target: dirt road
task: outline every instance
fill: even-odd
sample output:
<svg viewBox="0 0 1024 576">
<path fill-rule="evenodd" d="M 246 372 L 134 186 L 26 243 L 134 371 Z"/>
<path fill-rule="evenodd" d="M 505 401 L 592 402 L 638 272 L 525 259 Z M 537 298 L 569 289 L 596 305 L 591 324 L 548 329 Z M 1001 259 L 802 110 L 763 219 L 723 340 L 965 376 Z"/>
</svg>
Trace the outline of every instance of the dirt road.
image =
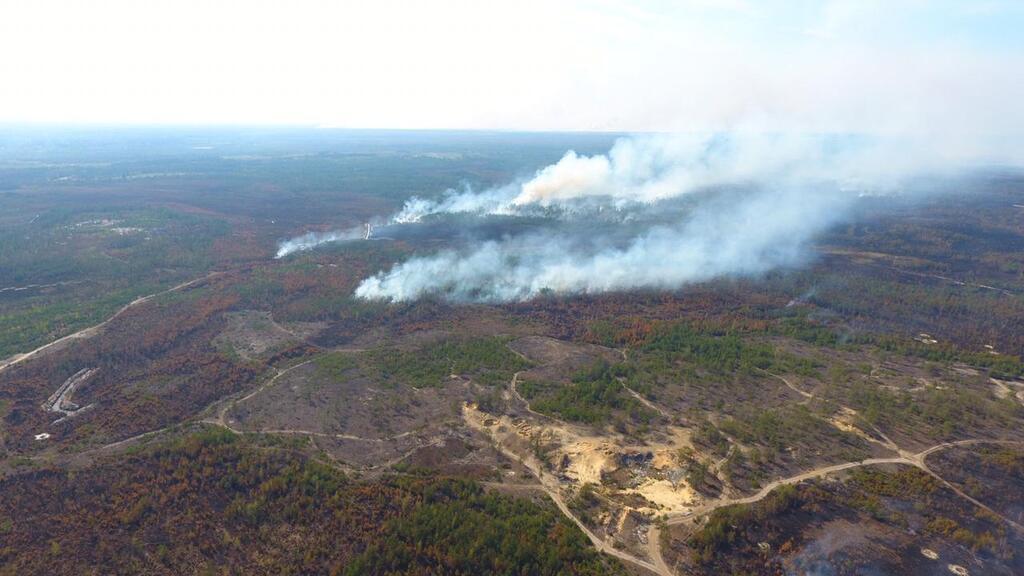
<svg viewBox="0 0 1024 576">
<path fill-rule="evenodd" d="M 794 385 L 790 380 L 780 375 L 761 369 L 757 369 L 761 372 L 777 379 L 784 383 L 789 388 L 806 399 L 800 404 L 805 404 L 814 398 L 814 394 L 803 390 Z"/>
<path fill-rule="evenodd" d="M 987 506 L 966 494 L 930 470 L 925 463 L 927 456 L 935 452 L 952 447 L 984 443 L 1001 443 L 1024 444 L 1016 441 L 976 439 L 942 443 L 917 453 L 911 453 L 901 449 L 886 436 L 876 429 L 884 441 L 868 438 L 896 452 L 895 457 L 873 458 L 818 467 L 786 478 L 777 479 L 763 486 L 757 493 L 743 497 L 733 498 L 726 496 L 685 512 L 667 517 L 663 525 L 669 526 L 683 523 L 704 515 L 724 506 L 750 504 L 760 501 L 781 485 L 790 485 L 859 467 L 889 464 L 898 464 L 916 467 L 933 476 L 957 495 L 998 516 L 1017 529 L 1022 529 L 1017 523 L 1000 515 Z M 578 525 L 598 550 L 608 553 L 620 559 L 663 576 L 672 576 L 674 572 L 665 561 L 661 549 L 661 525 L 653 523 L 647 531 L 648 561 L 619 550 L 589 530 L 568 508 L 563 501 L 558 480 L 545 473 L 539 462 L 532 455 L 521 456 L 503 444 L 502 440 L 484 427 L 476 426 L 479 430 L 491 436 L 497 448 L 508 457 L 518 460 L 531 471 L 540 482 L 541 486 L 565 516 Z M 511 397 L 522 404 L 529 413 L 549 421 L 557 419 L 534 412 L 527 401 L 519 394 L 516 386 L 520 375 L 517 371 L 509 382 L 509 390 Z M 814 394 L 800 388 L 783 376 L 764 371 L 768 375 L 779 380 L 786 386 L 803 398 L 802 404 L 813 400 Z M 646 406 L 665 416 L 665 412 L 620 382 L 631 395 Z"/>
<path fill-rule="evenodd" d="M 681 524 L 710 513 L 719 508 L 732 505 L 751 504 L 763 499 L 779 486 L 795 484 L 834 473 L 858 467 L 886 464 L 899 464 L 917 467 L 932 476 L 960 497 L 997 516 L 1016 529 L 1024 532 L 1024 527 L 1000 514 L 981 502 L 968 495 L 929 469 L 925 463 L 927 456 L 938 451 L 954 447 L 981 444 L 1003 444 L 1024 445 L 1023 441 L 976 439 L 970 439 L 939 444 L 917 453 L 889 458 L 875 458 L 821 467 L 786 478 L 776 480 L 766 485 L 754 495 L 738 498 L 724 498 L 710 502 L 705 505 L 669 518 L 663 523 L 667 526 Z M 648 553 L 658 567 L 658 573 L 673 574 L 670 568 L 665 562 L 660 549 L 660 540 L 661 530 L 659 524 L 653 524 L 648 532 Z"/>
<path fill-rule="evenodd" d="M 576 524 L 598 550 L 613 556 L 623 561 L 645 569 L 661 576 L 672 576 L 672 572 L 662 571 L 656 565 L 619 549 L 596 535 L 570 511 L 562 496 L 558 479 L 544 471 L 543 466 L 539 460 L 531 454 L 521 455 L 504 444 L 507 436 L 502 436 L 500 432 L 493 431 L 474 417 L 475 410 L 464 407 L 464 420 L 469 427 L 490 437 L 494 442 L 494 447 L 507 457 L 520 463 L 528 469 L 538 481 L 540 486 L 563 514 Z"/>
<path fill-rule="evenodd" d="M 188 288 L 201 283 L 215 276 L 222 274 L 222 272 L 212 272 L 202 277 L 184 282 L 166 290 L 135 299 L 121 308 L 110 317 L 99 324 L 86 328 L 60 338 L 26 353 L 16 355 L 0 363 L 0 372 L 61 345 L 76 340 L 88 339 L 98 334 L 106 326 L 128 310 L 162 295 Z"/>
<path fill-rule="evenodd" d="M 643 405 L 649 409 L 656 412 L 663 417 L 671 419 L 671 415 L 665 410 L 651 402 L 641 395 L 626 385 L 623 379 L 619 379 L 619 382 L 627 393 L 628 393 Z"/>
</svg>

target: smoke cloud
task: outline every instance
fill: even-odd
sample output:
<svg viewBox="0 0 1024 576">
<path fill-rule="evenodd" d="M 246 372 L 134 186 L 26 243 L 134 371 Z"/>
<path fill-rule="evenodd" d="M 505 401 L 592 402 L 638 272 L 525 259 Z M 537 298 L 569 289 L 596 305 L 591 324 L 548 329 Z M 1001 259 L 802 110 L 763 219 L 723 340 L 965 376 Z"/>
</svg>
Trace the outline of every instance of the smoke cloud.
<svg viewBox="0 0 1024 576">
<path fill-rule="evenodd" d="M 575 239 L 552 233 L 489 241 L 474 249 L 446 251 L 433 256 L 414 258 L 366 280 L 357 288 L 356 295 L 361 298 L 406 301 L 433 294 L 450 300 L 488 302 L 523 300 L 547 293 L 592 293 L 643 288 L 670 289 L 728 274 L 759 274 L 780 266 L 797 265 L 807 258 L 803 246 L 813 235 L 836 221 L 851 196 L 847 194 L 803 194 L 798 191 L 762 191 L 744 195 L 740 203 L 713 202 L 696 210 L 686 221 L 676 226 L 658 226 L 635 236 L 623 246 L 604 246 L 598 229 L 590 247 Z"/>
<path fill-rule="evenodd" d="M 321 245 L 332 242 L 356 240 L 364 238 L 367 230 L 361 226 L 343 230 L 338 230 L 326 232 L 310 232 L 300 236 L 283 241 L 279 245 L 275 258 L 279 259 L 299 251 L 309 250 Z"/>
<path fill-rule="evenodd" d="M 727 135 L 700 136 L 651 136 L 620 139 L 606 155 L 581 156 L 571 151 L 527 180 L 484 191 L 450 191 L 437 200 L 412 198 L 392 222 L 416 222 L 431 215 L 454 214 L 475 218 L 542 215 L 558 221 L 575 223 L 480 241 L 429 256 L 415 257 L 363 281 L 355 292 L 359 298 L 407 302 L 428 295 L 455 301 L 497 302 L 523 300 L 550 293 L 574 294 L 641 289 L 675 289 L 687 284 L 730 275 L 758 275 L 776 268 L 802 265 L 811 255 L 807 248 L 812 239 L 847 216 L 849 206 L 861 195 L 895 193 L 916 175 L 935 175 L 962 166 L 918 142 L 871 140 L 849 136 Z"/>
<path fill-rule="evenodd" d="M 512 213 L 510 203 L 517 191 L 517 186 L 509 185 L 477 193 L 467 186 L 461 191 L 450 190 L 445 193 L 440 200 L 436 201 L 414 197 L 407 201 L 402 210 L 391 218 L 391 223 L 402 224 L 415 223 L 430 215 L 444 213 L 450 214 L 469 213 L 508 214 Z"/>
<path fill-rule="evenodd" d="M 538 171 L 531 179 L 479 192 L 467 188 L 460 191 L 450 190 L 436 201 L 413 197 L 391 221 L 398 223 L 417 222 L 430 215 L 464 213 L 508 215 L 552 215 L 552 208 L 563 215 L 591 208 L 609 208 L 628 211 L 712 187 L 768 183 L 791 185 L 822 181 L 860 192 L 893 190 L 909 175 L 940 170 L 947 156 L 934 152 L 927 156 L 921 150 L 923 143 L 893 139 L 875 140 L 851 136 L 820 136 L 718 134 L 707 136 L 659 135 L 619 139 L 607 154 L 587 157 L 569 151 L 558 162 Z"/>
</svg>

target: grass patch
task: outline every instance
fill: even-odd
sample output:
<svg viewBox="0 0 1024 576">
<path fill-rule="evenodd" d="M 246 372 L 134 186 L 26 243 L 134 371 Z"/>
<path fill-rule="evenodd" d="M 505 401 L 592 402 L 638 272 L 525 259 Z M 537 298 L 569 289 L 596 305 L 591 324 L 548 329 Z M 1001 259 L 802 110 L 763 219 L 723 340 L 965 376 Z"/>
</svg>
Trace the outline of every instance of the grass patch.
<svg viewBox="0 0 1024 576">
<path fill-rule="evenodd" d="M 337 352 L 322 355 L 316 359 L 317 372 L 323 378 L 335 380 L 344 378 L 349 370 L 358 368 L 364 374 L 386 385 L 393 387 L 404 385 L 419 388 L 441 387 L 453 374 L 470 378 L 475 382 L 487 386 L 497 386 L 508 382 L 514 372 L 528 368 L 530 364 L 507 348 L 508 339 L 503 337 L 488 337 L 468 339 L 450 339 L 430 344 L 418 350 L 404 350 L 396 348 L 384 348 L 361 354 Z"/>
<path fill-rule="evenodd" d="M 569 385 L 531 381 L 524 381 L 518 384 L 518 390 L 530 403 L 533 410 L 566 420 L 591 424 L 598 424 L 610 421 L 616 413 L 626 415 L 630 421 L 648 424 L 655 415 L 626 392 L 618 379 L 627 376 L 629 370 L 625 365 L 600 362 L 590 368 L 576 373 Z"/>
</svg>

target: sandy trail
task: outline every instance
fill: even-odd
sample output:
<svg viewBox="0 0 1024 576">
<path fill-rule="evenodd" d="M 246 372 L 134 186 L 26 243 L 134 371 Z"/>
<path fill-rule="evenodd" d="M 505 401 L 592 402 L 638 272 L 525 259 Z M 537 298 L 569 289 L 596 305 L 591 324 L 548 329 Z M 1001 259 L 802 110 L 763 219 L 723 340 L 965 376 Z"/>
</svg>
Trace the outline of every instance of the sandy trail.
<svg viewBox="0 0 1024 576">
<path fill-rule="evenodd" d="M 755 494 L 740 498 L 725 498 L 717 500 L 687 512 L 669 517 L 664 523 L 665 526 L 681 524 L 725 506 L 755 503 L 765 498 L 775 489 L 781 486 L 795 484 L 834 473 L 858 467 L 886 464 L 902 464 L 916 467 L 929 474 L 960 497 L 1004 520 L 1008 525 L 1024 533 L 1024 526 L 998 513 L 985 504 L 970 496 L 928 468 L 925 463 L 927 456 L 936 452 L 954 447 L 981 444 L 997 444 L 1024 445 L 1023 441 L 1005 440 L 968 439 L 938 444 L 918 453 L 910 454 L 900 450 L 901 456 L 890 458 L 876 458 L 821 467 L 786 478 L 776 480 L 766 485 Z M 671 569 L 664 560 L 661 550 L 661 526 L 654 522 L 648 532 L 648 554 L 653 559 L 659 574 L 674 574 Z"/>
<path fill-rule="evenodd" d="M 71 285 L 81 284 L 85 282 L 84 280 L 77 280 L 75 281 L 66 281 L 47 284 L 30 284 L 22 286 L 12 286 L 0 288 L 0 293 L 9 292 L 17 292 L 38 289 Z"/>
<path fill-rule="evenodd" d="M 867 441 L 881 446 L 894 452 L 902 454 L 899 448 L 891 439 L 875 426 L 865 422 L 881 439 L 875 438 L 865 432 L 853 421 L 846 422 L 841 419 L 833 418 L 825 420 L 843 431 L 852 433 Z M 798 405 L 806 405 L 815 399 L 815 395 L 798 387 L 785 377 L 759 368 L 759 371 L 780 381 L 792 390 L 804 398 Z M 840 412 L 849 417 L 855 417 L 858 412 L 846 406 L 839 404 Z"/>
<path fill-rule="evenodd" d="M 674 576 L 675 572 L 671 569 L 665 561 L 660 547 L 661 531 L 661 527 L 658 523 L 653 523 L 648 530 L 647 536 L 648 540 L 648 556 L 653 559 L 658 574 L 663 575 Z"/>
<path fill-rule="evenodd" d="M 528 401 L 520 395 L 517 389 L 517 385 L 520 376 L 523 371 L 519 371 L 514 373 L 509 385 L 509 390 L 511 397 L 520 403 L 525 411 L 537 418 L 547 422 L 561 422 L 550 416 L 532 410 Z"/>
<path fill-rule="evenodd" d="M 801 389 L 796 386 L 788 379 L 780 375 L 761 369 L 757 369 L 761 372 L 777 379 L 784 383 L 789 388 L 798 394 L 805 398 L 805 400 L 799 403 L 805 404 L 814 398 L 814 394 Z"/>
<path fill-rule="evenodd" d="M 311 438 L 321 438 L 337 440 L 345 440 L 378 444 L 395 441 L 418 433 L 413 430 L 381 438 L 377 437 L 365 437 L 351 434 L 322 432 L 310 430 L 285 428 L 281 429 L 267 429 L 261 428 L 246 430 L 232 426 L 227 414 L 231 409 L 242 403 L 246 402 L 272 386 L 283 376 L 297 369 L 316 361 L 319 355 L 282 370 L 278 369 L 275 375 L 251 392 L 237 399 L 222 399 L 204 411 L 216 410 L 216 416 L 198 421 L 202 423 L 218 426 L 238 435 L 253 434 L 270 434 L 304 436 Z M 405 459 L 424 446 L 417 446 L 393 459 L 365 468 L 370 470 L 374 469 L 387 468 Z M 360 353 L 366 349 L 345 348 L 336 348 L 328 351 L 333 352 Z M 220 409 L 216 409 L 216 404 L 223 404 Z"/>
<path fill-rule="evenodd" d="M 672 415 L 668 412 L 647 399 L 637 392 L 626 385 L 623 379 L 619 377 L 618 381 L 626 391 L 638 401 L 646 407 L 664 417 L 671 419 Z M 518 392 L 516 386 L 518 382 L 521 372 L 515 372 L 509 386 L 509 391 L 513 398 L 520 402 L 529 413 L 540 418 L 557 421 L 558 420 L 536 412 L 531 409 L 529 404 Z M 508 349 L 527 362 L 534 362 L 532 360 L 520 352 L 507 345 Z M 623 348 L 618 350 L 624 360 L 628 359 L 627 353 Z"/>
<path fill-rule="evenodd" d="M 99 370 L 96 368 L 85 368 L 66 379 L 50 397 L 42 404 L 42 408 L 47 411 L 60 413 L 66 415 L 71 414 L 80 409 L 71 402 L 71 397 L 76 387 L 87 380 Z"/>
<path fill-rule="evenodd" d="M 910 453 L 900 448 L 884 433 L 872 426 L 875 432 L 881 437 L 881 441 L 864 434 L 867 439 L 896 452 L 898 456 L 883 458 L 873 458 L 819 467 L 793 476 L 772 481 L 756 493 L 748 496 L 736 498 L 725 497 L 681 513 L 669 514 L 663 525 L 681 524 L 725 506 L 754 503 L 763 499 L 780 486 L 794 484 L 858 467 L 888 464 L 902 464 L 916 467 L 931 475 L 956 494 L 979 507 L 996 515 L 1018 530 L 1024 531 L 1024 527 L 996 512 L 986 505 L 971 497 L 929 469 L 925 463 L 926 456 L 941 450 L 959 446 L 988 443 L 1024 444 L 1018 441 L 1004 440 L 971 439 L 939 444 L 917 453 Z M 648 555 L 652 561 L 648 562 L 617 550 L 588 530 L 562 503 L 556 478 L 547 482 L 540 476 L 545 473 L 539 468 L 539 462 L 532 467 L 495 437 L 497 446 L 508 456 L 522 462 L 541 480 L 541 484 L 565 515 L 574 521 L 587 535 L 600 551 L 615 550 L 615 556 L 664 576 L 675 574 L 665 561 L 660 548 L 661 525 L 653 522 L 648 530 Z M 809 402 L 814 399 L 813 393 L 801 389 L 783 376 L 764 371 L 804 398 L 801 404 Z M 510 390 L 513 396 L 522 403 L 531 414 L 537 414 L 529 409 L 529 405 L 514 388 L 520 374 L 516 373 L 510 383 Z M 623 384 L 624 388 L 645 405 L 665 416 L 664 412 L 630 389 Z M 623 358 L 627 358 L 626 351 L 620 350 Z M 558 420 L 541 415 L 546 420 Z M 482 432 L 490 432 L 483 427 Z"/>
<path fill-rule="evenodd" d="M 675 576 L 665 561 L 660 548 L 661 527 L 681 524 L 725 506 L 755 503 L 765 498 L 775 489 L 858 467 L 888 464 L 898 464 L 914 466 L 931 475 L 957 495 L 1002 519 L 1016 529 L 1024 532 L 1024 527 L 1000 514 L 962 491 L 928 468 L 925 462 L 927 456 L 948 448 L 980 444 L 999 444 L 1024 445 L 1023 441 L 983 439 L 970 439 L 941 443 L 916 453 L 910 453 L 899 448 L 880 431 L 875 430 L 898 455 L 890 458 L 874 458 L 819 467 L 793 476 L 774 480 L 752 495 L 736 498 L 721 498 L 684 512 L 667 514 L 662 524 L 652 523 L 647 533 L 650 562 L 618 549 L 595 534 L 572 513 L 562 497 L 559 480 L 545 471 L 540 461 L 531 454 L 521 455 L 504 444 L 510 433 L 501 434 L 486 424 L 481 412 L 467 405 L 463 409 L 463 419 L 469 427 L 492 438 L 497 449 L 506 456 L 523 464 L 540 482 L 529 489 L 544 491 L 564 515 L 578 526 L 598 550 L 661 576 Z M 261 386 L 238 399 L 220 400 L 206 410 L 211 410 L 223 402 L 215 417 L 201 420 L 199 422 L 220 426 L 236 434 L 290 434 L 373 442 L 398 439 L 412 433 L 408 432 L 384 439 L 292 429 L 244 431 L 230 427 L 225 416 L 234 405 L 247 401 L 272 385 L 282 376 L 316 360 L 312 358 L 280 371 Z M 215 273 L 183 283 L 164 291 L 134 300 L 102 323 L 64 337 L 0 365 L 0 371 L 39 354 L 64 341 L 91 337 L 125 311 L 160 295 L 190 287 L 221 273 Z M 546 421 L 566 424 L 559 420 L 533 411 L 515 387 L 522 372 L 515 372 L 509 383 L 509 392 L 530 414 Z M 113 449 L 180 427 L 179 423 L 102 446 L 89 452 Z M 623 384 L 623 388 L 646 406 L 666 417 L 666 412 Z M 814 395 L 796 387 L 784 377 L 766 372 L 809 401 Z M 339 349 L 335 351 L 362 352 L 355 349 Z"/>
<path fill-rule="evenodd" d="M 794 484 L 852 468 L 884 464 L 903 464 L 914 465 L 911 461 L 901 457 L 894 457 L 890 458 L 874 458 L 821 467 L 800 473 L 794 476 L 775 480 L 765 485 L 757 493 L 745 497 L 716 500 L 688 512 L 681 516 L 670 519 L 665 523 L 670 525 L 681 523 L 689 517 L 702 515 L 725 506 L 755 503 L 765 498 L 770 493 L 780 486 Z"/>
<path fill-rule="evenodd" d="M 671 418 L 671 415 L 666 411 L 653 403 L 626 385 L 623 379 L 618 379 L 623 388 L 632 396 L 643 405 L 651 410 L 656 412 L 663 417 L 667 418 Z"/>
<path fill-rule="evenodd" d="M 927 456 L 941 450 L 959 446 L 987 443 L 1024 444 L 1018 441 L 1004 440 L 972 439 L 942 443 L 917 453 L 910 453 L 899 448 L 888 437 L 876 430 L 897 456 L 885 458 L 873 458 L 819 467 L 785 478 L 777 479 L 767 484 L 754 494 L 736 498 L 721 498 L 684 512 L 667 514 L 663 525 L 670 526 L 686 522 L 725 506 L 754 503 L 763 499 L 779 486 L 790 485 L 859 467 L 887 464 L 902 464 L 916 467 L 933 476 L 959 496 L 996 515 L 1018 530 L 1024 531 L 1023 527 L 999 514 L 987 506 L 966 494 L 930 470 L 924 463 Z M 484 414 L 467 405 L 463 410 L 463 419 L 469 427 L 492 438 L 497 449 L 505 456 L 522 463 L 540 483 L 530 489 L 544 491 L 564 515 L 578 526 L 598 550 L 631 564 L 662 576 L 671 576 L 675 574 L 665 561 L 660 547 L 661 525 L 652 522 L 647 535 L 650 562 L 618 549 L 592 532 L 568 507 L 561 493 L 561 485 L 558 479 L 544 471 L 542 463 L 532 454 L 521 455 L 505 444 L 511 432 L 499 433 L 495 424 L 487 425 Z M 274 383 L 278 378 L 289 371 L 309 363 L 312 359 L 281 371 L 258 389 L 231 403 L 220 411 L 217 419 L 204 421 L 222 426 L 237 433 L 274 433 L 346 438 L 353 440 L 376 441 L 382 440 L 298 430 L 278 430 L 242 431 L 231 428 L 224 420 L 225 412 L 234 404 L 246 401 Z M 516 372 L 510 380 L 508 388 L 511 397 L 520 403 L 528 413 L 545 421 L 563 424 L 560 420 L 533 411 L 515 387 L 522 372 Z M 814 398 L 812 393 L 801 390 L 784 377 L 765 372 L 779 380 L 808 401 Z M 667 415 L 664 411 L 623 384 L 624 388 L 645 405 L 663 415 Z"/>
<path fill-rule="evenodd" d="M 26 353 L 18 354 L 0 364 L 0 372 L 41 354 L 64 343 L 90 338 L 98 334 L 109 324 L 131 308 L 147 302 L 159 296 L 192 287 L 223 273 L 219 272 L 212 272 L 202 277 L 187 281 L 163 291 L 137 298 L 121 308 L 110 317 L 99 324 L 86 328 L 60 338 Z"/>
<path fill-rule="evenodd" d="M 484 422 L 487 417 L 482 413 L 467 405 L 463 409 L 464 420 L 469 427 L 493 439 L 497 449 L 507 457 L 519 462 L 529 470 L 539 482 L 540 486 L 566 517 L 574 522 L 598 550 L 613 556 L 621 560 L 663 576 L 672 576 L 671 571 L 663 571 L 656 565 L 618 549 L 595 534 L 572 513 L 562 497 L 558 479 L 545 472 L 540 461 L 533 454 L 521 455 L 506 446 L 505 441 L 508 437 L 508 432 L 504 435 L 496 430 L 492 431 Z"/>
<path fill-rule="evenodd" d="M 934 274 L 916 272 L 895 267 L 878 264 L 864 264 L 866 265 L 889 270 L 902 274 L 912 276 L 939 280 L 959 286 L 967 286 L 1000 293 L 1006 296 L 1015 296 L 1016 293 L 1008 289 L 982 284 L 959 280 L 955 278 Z"/>
<path fill-rule="evenodd" d="M 228 399 L 217 402 L 224 402 L 224 406 L 219 410 L 215 419 L 204 419 L 202 422 L 218 425 L 234 431 L 227 423 L 226 414 L 229 410 L 239 404 L 249 400 L 269 387 L 275 384 L 279 378 L 298 368 L 305 366 L 316 360 L 316 356 L 305 361 L 282 370 L 276 368 L 276 374 L 263 384 L 259 386 L 254 390 L 237 400 Z"/>
<path fill-rule="evenodd" d="M 981 444 L 995 444 L 1024 445 L 1024 441 L 977 439 L 963 440 L 938 444 L 920 452 L 911 454 L 901 450 L 901 456 L 886 458 L 872 458 L 816 468 L 790 477 L 776 480 L 766 485 L 756 493 L 747 497 L 717 500 L 668 520 L 669 525 L 684 522 L 688 517 L 702 515 L 721 507 L 737 504 L 749 504 L 762 500 L 774 489 L 784 485 L 795 484 L 837 472 L 858 467 L 885 464 L 902 464 L 916 467 L 932 475 L 962 496 L 963 494 L 928 468 L 925 463 L 927 456 L 938 451 L 954 447 Z M 1016 523 L 1006 520 L 1011 524 L 1019 527 Z M 976 502 L 972 498 L 965 496 L 969 500 Z M 988 509 L 985 505 L 978 503 L 982 507 Z"/>
<path fill-rule="evenodd" d="M 879 253 L 870 253 L 853 250 L 844 250 L 836 248 L 824 248 L 821 252 L 848 257 L 866 257 L 867 261 L 855 262 L 862 265 L 887 270 L 906 275 L 923 278 L 927 278 L 939 280 L 959 286 L 967 286 L 997 292 L 1007 296 L 1015 296 L 1016 292 L 1008 289 L 989 285 L 965 281 L 942 275 L 908 270 L 892 265 L 879 263 L 875 260 L 890 259 L 895 259 L 896 255 Z"/>
</svg>

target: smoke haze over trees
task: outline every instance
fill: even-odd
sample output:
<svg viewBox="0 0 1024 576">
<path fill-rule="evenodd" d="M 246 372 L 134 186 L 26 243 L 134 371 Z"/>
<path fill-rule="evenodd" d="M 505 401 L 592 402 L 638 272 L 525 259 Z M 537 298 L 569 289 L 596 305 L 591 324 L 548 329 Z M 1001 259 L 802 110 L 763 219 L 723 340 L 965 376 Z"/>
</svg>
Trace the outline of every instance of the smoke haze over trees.
<svg viewBox="0 0 1024 576">
<path fill-rule="evenodd" d="M 403 301 L 431 295 L 454 301 L 514 301 L 549 293 L 592 293 L 637 289 L 675 289 L 687 284 L 730 275 L 757 275 L 776 268 L 801 265 L 810 257 L 807 247 L 814 237 L 848 216 L 848 208 L 861 197 L 882 194 L 923 194 L 937 191 L 925 177 L 954 176 L 981 166 L 976 157 L 962 157 L 913 139 L 730 133 L 705 137 L 660 135 L 621 138 L 606 155 L 582 156 L 569 150 L 560 161 L 537 171 L 531 179 L 485 190 L 450 191 L 437 199 L 411 198 L 391 222 L 400 225 L 457 215 L 450 225 L 491 218 L 539 217 L 555 224 L 525 232 L 480 239 L 437 254 L 412 258 L 363 281 L 355 293 L 360 298 Z"/>
</svg>

